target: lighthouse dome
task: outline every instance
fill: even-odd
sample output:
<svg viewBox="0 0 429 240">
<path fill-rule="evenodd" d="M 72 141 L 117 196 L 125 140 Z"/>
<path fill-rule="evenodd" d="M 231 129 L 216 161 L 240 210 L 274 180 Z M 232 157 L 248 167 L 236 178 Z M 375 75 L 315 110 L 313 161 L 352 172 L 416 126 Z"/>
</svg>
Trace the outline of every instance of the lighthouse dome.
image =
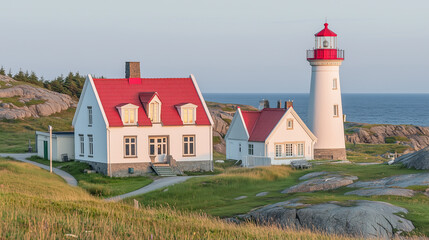
<svg viewBox="0 0 429 240">
<path fill-rule="evenodd" d="M 324 24 L 325 28 L 319 32 L 314 35 L 317 37 L 335 37 L 338 35 L 332 31 L 328 28 L 328 23 L 326 23 Z"/>
</svg>

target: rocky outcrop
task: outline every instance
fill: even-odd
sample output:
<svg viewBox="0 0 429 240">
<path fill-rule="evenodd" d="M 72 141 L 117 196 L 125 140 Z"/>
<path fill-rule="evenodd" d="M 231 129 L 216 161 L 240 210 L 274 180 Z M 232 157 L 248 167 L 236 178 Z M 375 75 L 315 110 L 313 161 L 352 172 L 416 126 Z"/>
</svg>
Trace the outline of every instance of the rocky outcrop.
<svg viewBox="0 0 429 240">
<path fill-rule="evenodd" d="M 395 159 L 394 164 L 402 164 L 408 168 L 423 169 L 429 170 L 429 147 L 427 147 L 423 149 L 416 152 L 407 154 L 402 156 Z"/>
<path fill-rule="evenodd" d="M 299 229 L 304 228 L 321 231 L 334 234 L 356 236 L 366 238 L 383 238 L 387 239 L 395 236 L 395 233 L 408 232 L 412 231 L 414 227 L 411 221 L 407 220 L 403 215 L 409 212 L 404 208 L 398 207 L 388 203 L 382 202 L 361 200 L 351 201 L 343 203 L 337 202 L 330 202 L 313 205 L 300 203 L 298 199 L 282 202 L 263 207 L 252 211 L 246 214 L 235 217 L 229 221 L 238 223 L 250 221 L 260 225 L 276 225 L 285 228 L 295 228 Z"/>
<path fill-rule="evenodd" d="M 397 196 L 410 197 L 414 196 L 415 192 L 414 191 L 409 189 L 393 188 L 371 188 L 369 189 L 361 189 L 345 193 L 345 195 L 352 195 L 365 196 L 384 195 L 392 195 Z"/>
<path fill-rule="evenodd" d="M 20 119 L 28 117 L 35 117 L 46 116 L 66 110 L 71 107 L 76 107 L 77 102 L 67 95 L 55 92 L 28 84 L 22 83 L 14 80 L 9 77 L 0 75 L 0 81 L 2 82 L 0 90 L 0 119 Z M 14 103 L 9 99 L 12 99 L 20 104 Z"/>
<path fill-rule="evenodd" d="M 325 176 L 318 178 L 313 178 L 300 183 L 284 190 L 281 193 L 309 192 L 318 191 L 324 191 L 334 189 L 352 184 L 354 180 L 359 179 L 355 176 L 346 176 L 338 174 L 329 174 L 327 175 L 323 174 L 319 174 L 313 173 L 312 177 L 316 177 L 321 175 Z M 300 178 L 308 179 L 308 176 L 304 176 Z"/>
<path fill-rule="evenodd" d="M 417 185 L 424 186 L 429 186 L 429 172 L 424 173 L 412 174 L 393 176 L 384 178 L 371 181 L 359 181 L 348 186 L 354 188 L 381 188 L 394 187 L 405 188 L 411 186 Z"/>
<path fill-rule="evenodd" d="M 346 133 L 345 138 L 347 142 L 359 144 L 365 143 L 374 144 L 382 144 L 386 143 L 386 138 L 393 138 L 390 139 L 401 144 L 407 145 L 411 147 L 412 149 L 417 150 L 423 149 L 424 147 L 429 146 L 429 127 L 424 127 L 408 125 L 388 125 L 372 124 L 350 123 L 345 123 L 345 129 Z"/>
</svg>

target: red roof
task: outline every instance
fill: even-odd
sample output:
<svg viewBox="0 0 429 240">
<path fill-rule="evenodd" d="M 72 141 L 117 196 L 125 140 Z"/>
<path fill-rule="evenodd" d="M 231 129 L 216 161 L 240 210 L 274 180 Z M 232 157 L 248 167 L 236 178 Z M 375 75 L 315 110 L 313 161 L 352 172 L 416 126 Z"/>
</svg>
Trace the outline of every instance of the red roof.
<svg viewBox="0 0 429 240">
<path fill-rule="evenodd" d="M 197 105 L 196 114 L 196 125 L 210 125 L 210 121 L 206 113 L 200 98 L 191 78 L 162 78 L 158 79 L 152 78 L 141 78 L 141 84 L 138 84 L 135 78 L 130 84 L 129 79 L 93 79 L 97 91 L 103 108 L 110 126 L 115 127 L 124 126 L 117 109 L 118 104 L 129 103 L 139 106 L 138 117 L 138 126 L 152 126 L 151 122 L 144 110 L 142 102 L 150 101 L 157 94 L 161 102 L 161 123 L 166 126 L 184 125 L 175 105 L 182 103 L 191 103 Z"/>
<path fill-rule="evenodd" d="M 248 141 L 257 142 L 265 142 L 266 139 L 280 120 L 286 112 L 286 109 L 274 108 L 266 108 L 260 111 L 242 111 L 243 118 L 247 129 L 250 136 Z"/>
<path fill-rule="evenodd" d="M 326 23 L 324 24 L 325 28 L 316 34 L 314 35 L 317 37 L 325 36 L 330 37 L 335 37 L 338 35 L 332 31 L 328 28 L 328 23 Z"/>
</svg>

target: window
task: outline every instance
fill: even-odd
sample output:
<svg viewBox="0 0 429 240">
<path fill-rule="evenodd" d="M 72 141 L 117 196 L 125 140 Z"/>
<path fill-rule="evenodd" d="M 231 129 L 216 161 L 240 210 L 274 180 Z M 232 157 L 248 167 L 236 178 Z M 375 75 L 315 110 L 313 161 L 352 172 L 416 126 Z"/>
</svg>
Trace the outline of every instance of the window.
<svg viewBox="0 0 429 240">
<path fill-rule="evenodd" d="M 183 155 L 188 156 L 195 155 L 195 136 L 183 136 Z"/>
<path fill-rule="evenodd" d="M 334 117 L 338 117 L 339 116 L 338 105 L 334 105 L 333 108 L 333 113 Z"/>
<path fill-rule="evenodd" d="M 277 157 L 281 157 L 282 155 L 282 145 L 278 144 L 276 144 L 275 147 L 275 156 Z"/>
<path fill-rule="evenodd" d="M 92 106 L 89 106 L 87 107 L 88 111 L 88 126 L 92 126 L 93 122 Z"/>
<path fill-rule="evenodd" d="M 136 123 L 135 119 L 136 121 L 136 113 L 137 113 L 136 109 L 126 109 L 122 110 L 124 111 L 124 116 L 123 118 L 124 124 L 134 125 Z"/>
<path fill-rule="evenodd" d="M 287 130 L 292 130 L 293 128 L 293 119 L 287 119 Z"/>
<path fill-rule="evenodd" d="M 151 104 L 150 102 L 149 117 L 151 121 L 156 123 L 159 122 L 159 103 L 157 102 L 152 102 Z"/>
<path fill-rule="evenodd" d="M 193 124 L 194 122 L 194 108 L 183 108 L 183 114 L 182 112 L 183 118 L 183 122 L 186 124 Z"/>
<path fill-rule="evenodd" d="M 89 152 L 88 156 L 91 157 L 93 156 L 93 151 L 94 153 L 93 148 L 93 135 L 88 135 L 89 148 Z"/>
<path fill-rule="evenodd" d="M 239 143 L 239 152 L 241 152 L 241 143 Z"/>
<path fill-rule="evenodd" d="M 124 156 L 127 157 L 137 157 L 136 148 L 136 137 L 124 137 L 124 152 L 125 152 Z"/>
<path fill-rule="evenodd" d="M 300 156 L 304 156 L 304 143 L 298 143 L 297 146 L 297 155 Z"/>
<path fill-rule="evenodd" d="M 337 78 L 334 78 L 333 81 L 333 88 L 331 89 L 336 90 L 337 90 Z"/>
<path fill-rule="evenodd" d="M 254 145 L 253 144 L 249 144 L 248 147 L 248 155 L 254 155 Z"/>
<path fill-rule="evenodd" d="M 149 137 L 149 150 L 150 156 L 153 156 L 167 154 L 167 137 Z"/>
<path fill-rule="evenodd" d="M 292 146 L 294 145 L 291 144 L 285 144 L 285 156 L 293 156 L 293 150 Z"/>
<path fill-rule="evenodd" d="M 84 154 L 84 135 L 80 134 L 79 136 L 80 144 L 80 156 L 83 156 Z"/>
</svg>

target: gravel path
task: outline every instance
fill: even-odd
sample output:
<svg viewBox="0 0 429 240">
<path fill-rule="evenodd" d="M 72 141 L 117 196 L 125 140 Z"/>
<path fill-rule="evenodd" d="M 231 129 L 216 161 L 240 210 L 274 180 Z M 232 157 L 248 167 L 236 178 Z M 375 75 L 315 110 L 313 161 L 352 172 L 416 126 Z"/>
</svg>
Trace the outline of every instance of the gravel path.
<svg viewBox="0 0 429 240">
<path fill-rule="evenodd" d="M 33 153 L 0 153 L 0 157 L 10 157 L 16 159 L 16 160 L 32 164 L 41 168 L 49 171 L 50 167 L 43 164 L 32 161 L 27 160 L 27 158 L 31 157 L 32 155 L 36 155 Z M 54 173 L 63 178 L 68 184 L 73 186 L 77 186 L 77 181 L 73 176 L 68 173 L 57 168 L 53 168 L 53 173 Z"/>
</svg>

